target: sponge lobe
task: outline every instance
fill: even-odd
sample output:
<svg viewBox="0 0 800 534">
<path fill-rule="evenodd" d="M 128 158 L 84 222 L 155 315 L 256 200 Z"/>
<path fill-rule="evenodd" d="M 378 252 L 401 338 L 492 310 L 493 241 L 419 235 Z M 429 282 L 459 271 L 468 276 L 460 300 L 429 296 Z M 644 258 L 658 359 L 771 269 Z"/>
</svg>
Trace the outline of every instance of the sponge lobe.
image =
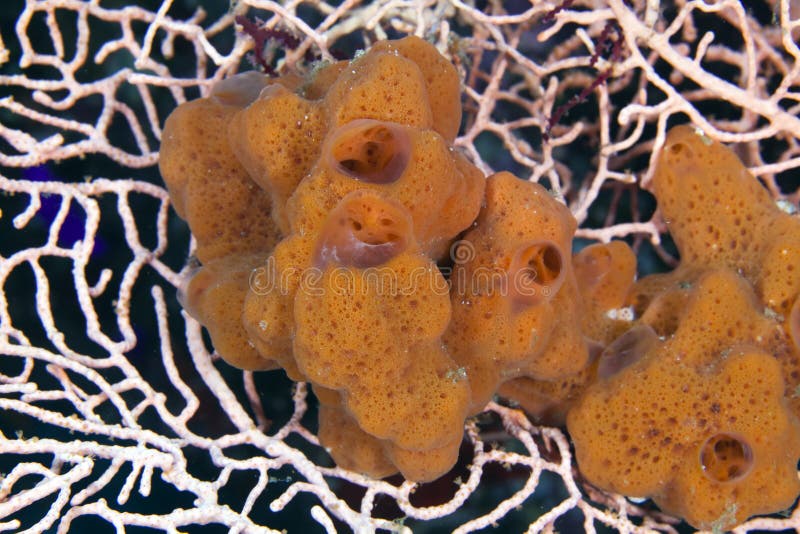
<svg viewBox="0 0 800 534">
<path fill-rule="evenodd" d="M 453 64 L 444 57 L 430 44 L 415 36 L 410 36 L 399 40 L 389 41 L 380 41 L 373 46 L 372 50 L 381 51 L 398 54 L 416 63 L 423 75 L 433 120 L 433 129 L 440 133 L 450 144 L 454 141 L 460 127 L 462 110 L 461 105 L 461 92 L 459 76 Z"/>
<path fill-rule="evenodd" d="M 236 159 L 226 137 L 227 126 L 240 108 L 220 103 L 213 99 L 199 99 L 182 105 L 171 114 L 165 124 L 159 158 L 159 168 L 169 191 L 175 211 L 188 222 L 198 242 L 196 256 L 203 262 L 233 254 L 270 250 L 279 238 L 279 232 L 270 215 L 271 203 L 269 195 L 255 184 L 245 169 Z"/>
<path fill-rule="evenodd" d="M 324 105 L 327 117 L 333 127 L 341 126 L 357 119 L 370 119 L 400 123 L 413 127 L 429 129 L 434 124 L 424 77 L 418 65 L 413 61 L 398 55 L 374 49 L 352 61 L 349 68 L 344 70 L 327 92 Z"/>
<path fill-rule="evenodd" d="M 421 253 L 412 235 L 407 248 L 380 264 L 365 268 L 338 262 L 340 255 L 328 254 L 320 278 L 296 294 L 294 305 L 295 332 L 293 350 L 300 372 L 321 387 L 341 392 L 343 407 L 366 433 L 386 442 L 395 464 L 405 475 L 417 480 L 435 478 L 451 467 L 457 458 L 469 394 L 468 383 L 457 379 L 456 366 L 440 339 L 451 316 L 446 283 L 435 264 Z M 361 218 L 361 231 L 370 235 L 382 232 L 386 212 L 402 209 L 399 205 L 374 193 L 359 192 L 355 198 L 358 208 L 370 207 L 377 216 Z M 335 222 L 339 211 L 348 212 L 351 198 L 347 196 L 331 214 Z M 434 468 L 413 462 L 412 458 L 439 458 Z"/>
<path fill-rule="evenodd" d="M 387 262 L 405 251 L 413 240 L 412 224 L 408 213 L 399 203 L 383 199 L 373 193 L 365 191 L 354 191 L 343 199 L 331 213 L 317 243 L 314 262 L 317 267 L 323 267 L 330 263 L 350 267 L 360 268 L 375 267 Z"/>
<path fill-rule="evenodd" d="M 251 274 L 254 268 L 260 265 L 262 259 L 260 255 L 232 255 L 210 261 L 198 269 L 180 292 L 180 298 L 185 309 L 208 330 L 216 351 L 229 364 L 242 369 L 253 370 L 266 370 L 278 368 L 275 362 L 265 357 L 255 349 L 244 327 L 242 320 L 243 306 L 246 295 L 250 289 Z"/>
<path fill-rule="evenodd" d="M 329 213 L 342 198 L 357 190 L 373 190 L 396 200 L 407 209 L 413 222 L 414 235 L 425 252 L 437 258 L 443 255 L 452 239 L 471 224 L 479 211 L 484 185 L 483 174 L 452 150 L 438 132 L 387 122 L 359 121 L 328 132 L 321 158 L 313 173 L 300 183 L 287 204 L 287 214 L 291 219 L 293 232 L 318 232 L 326 221 Z M 340 144 L 349 145 L 354 133 L 358 133 L 363 127 L 367 132 L 373 128 L 393 133 L 392 150 L 386 150 L 400 165 L 387 160 L 388 168 L 379 180 L 371 170 L 368 177 L 342 165 Z"/>
<path fill-rule="evenodd" d="M 227 130 L 228 135 L 236 156 L 256 183 L 271 196 L 276 223 L 284 234 L 289 233 L 289 223 L 285 209 L 286 201 L 305 175 L 309 172 L 319 156 L 319 147 L 324 135 L 326 123 L 317 105 L 303 98 L 277 82 L 262 91 L 258 100 L 236 114 Z"/>
<path fill-rule="evenodd" d="M 480 412 L 501 383 L 514 377 L 523 376 L 552 380 L 577 372 L 587 364 L 588 352 L 578 329 L 580 318 L 577 300 L 577 288 L 569 259 L 572 237 L 576 224 L 566 207 L 557 201 L 540 185 L 520 180 L 508 173 L 498 173 L 487 179 L 485 204 L 473 229 L 464 236 L 454 255 L 455 265 L 451 276 L 453 317 L 445 338 L 458 364 L 464 366 L 472 388 L 471 412 Z"/>
</svg>

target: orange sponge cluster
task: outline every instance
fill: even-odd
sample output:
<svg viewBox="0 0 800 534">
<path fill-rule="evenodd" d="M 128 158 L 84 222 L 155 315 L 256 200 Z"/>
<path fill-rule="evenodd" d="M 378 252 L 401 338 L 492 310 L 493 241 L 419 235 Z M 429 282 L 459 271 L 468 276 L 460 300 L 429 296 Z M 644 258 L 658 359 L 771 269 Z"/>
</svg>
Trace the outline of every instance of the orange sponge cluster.
<svg viewBox="0 0 800 534">
<path fill-rule="evenodd" d="M 681 256 L 680 266 L 670 273 L 651 275 L 635 281 L 635 257 L 624 242 L 590 245 L 571 258 L 581 302 L 580 329 L 587 341 L 589 365 L 556 381 L 524 376 L 505 383 L 498 389 L 544 423 L 566 425 L 575 446 L 579 468 L 588 481 L 604 489 L 635 497 L 651 497 L 664 511 L 680 516 L 698 528 L 723 530 L 756 514 L 776 512 L 791 506 L 800 491 L 796 465 L 800 454 L 800 400 L 798 395 L 800 346 L 800 273 L 796 273 L 800 219 L 782 210 L 730 150 L 687 126 L 673 128 L 658 159 L 653 186 L 663 218 L 667 222 Z"/>
<path fill-rule="evenodd" d="M 481 411 L 497 392 L 516 401 L 542 423 L 568 425 L 580 467 L 587 480 L 607 490 L 647 498 L 699 527 L 723 528 L 752 515 L 788 507 L 800 491 L 795 469 L 800 452 L 800 303 L 800 221 L 780 209 L 730 151 L 683 126 L 670 133 L 655 174 L 654 190 L 683 260 L 675 272 L 636 279 L 636 257 L 624 242 L 592 245 L 572 255 L 576 222 L 567 208 L 542 187 L 501 172 L 487 178 L 452 146 L 460 124 L 459 81 L 455 69 L 427 42 L 413 37 L 379 43 L 353 61 L 324 65 L 307 76 L 289 75 L 274 79 L 250 72 L 218 83 L 210 97 L 181 105 L 166 122 L 160 166 L 176 210 L 189 224 L 197 240 L 198 267 L 180 294 L 185 308 L 207 328 L 217 352 L 230 364 L 250 370 L 281 368 L 294 380 L 310 382 L 319 401 L 319 439 L 340 466 L 380 478 L 400 471 L 408 480 L 429 481 L 447 472 L 457 459 L 465 418 Z"/>
<path fill-rule="evenodd" d="M 292 379 L 312 382 L 323 408 L 320 412 L 320 437 L 339 464 L 379 477 L 401 470 L 410 479 L 430 481 L 455 464 L 470 396 L 469 386 L 442 340 L 452 314 L 447 283 L 435 262 L 446 256 L 452 240 L 476 219 L 483 197 L 485 176 L 451 147 L 460 124 L 460 83 L 454 67 L 427 42 L 413 37 L 380 43 L 355 60 L 324 66 L 305 78 L 292 75 L 274 79 L 248 72 L 220 83 L 210 97 L 180 106 L 166 122 L 160 166 L 178 213 L 187 220 L 197 240 L 197 258 L 203 263 L 180 293 L 186 309 L 208 329 L 217 352 L 232 365 L 252 370 L 282 367 Z"/>
<path fill-rule="evenodd" d="M 662 214 L 681 253 L 681 265 L 671 273 L 648 276 L 629 286 L 625 299 L 632 319 L 627 330 L 604 348 L 585 384 L 595 383 L 574 397 L 566 419 L 581 471 L 595 485 L 627 495 L 652 498 L 663 510 L 681 516 L 696 527 L 723 530 L 755 514 L 775 512 L 791 506 L 800 491 L 796 470 L 800 451 L 800 426 L 797 419 L 798 347 L 794 341 L 792 311 L 800 289 L 800 277 L 795 269 L 800 220 L 782 211 L 730 150 L 685 126 L 673 129 L 659 158 L 653 184 Z M 602 293 L 612 295 L 609 304 L 618 303 L 622 287 L 612 283 L 603 291 L 590 291 L 594 303 Z M 609 262 L 627 270 L 629 259 Z"/>
</svg>

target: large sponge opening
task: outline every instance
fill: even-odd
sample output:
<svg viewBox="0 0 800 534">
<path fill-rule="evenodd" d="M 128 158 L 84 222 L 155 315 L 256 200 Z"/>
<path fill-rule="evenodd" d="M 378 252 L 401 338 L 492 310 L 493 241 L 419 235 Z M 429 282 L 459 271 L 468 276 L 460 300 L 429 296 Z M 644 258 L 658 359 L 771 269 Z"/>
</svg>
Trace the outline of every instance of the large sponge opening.
<svg viewBox="0 0 800 534">
<path fill-rule="evenodd" d="M 411 156 L 411 142 L 405 128 L 398 124 L 367 119 L 359 119 L 351 122 L 334 131 L 330 136 L 323 151 L 329 161 L 330 167 L 341 173 L 363 182 L 377 184 L 387 184 L 395 182 L 403 175 Z"/>
<path fill-rule="evenodd" d="M 397 202 L 383 197 L 371 191 L 359 190 L 344 197 L 330 214 L 320 237 L 315 254 L 315 263 L 319 268 L 331 263 L 349 267 L 362 268 L 374 267 L 385 263 L 402 253 L 408 248 L 412 237 L 412 223 L 407 210 Z"/>
<path fill-rule="evenodd" d="M 712 482 L 735 482 L 743 479 L 749 474 L 754 462 L 752 449 L 742 436 L 723 432 L 712 436 L 701 446 L 699 460 L 704 473 Z"/>
</svg>

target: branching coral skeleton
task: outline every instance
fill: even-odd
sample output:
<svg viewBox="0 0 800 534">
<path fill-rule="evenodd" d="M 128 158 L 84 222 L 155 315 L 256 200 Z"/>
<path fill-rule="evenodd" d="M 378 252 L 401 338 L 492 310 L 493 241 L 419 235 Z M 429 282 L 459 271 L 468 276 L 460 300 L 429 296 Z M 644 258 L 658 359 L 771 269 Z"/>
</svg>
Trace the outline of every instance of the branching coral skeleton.
<svg viewBox="0 0 800 534">
<path fill-rule="evenodd" d="M 628 500 L 583 486 L 572 460 L 567 437 L 558 429 L 536 427 L 519 411 L 492 402 L 487 410 L 518 444 L 516 452 L 487 446 L 475 421 L 465 429 L 475 456 L 447 502 L 432 507 L 414 504 L 415 484 L 377 481 L 323 464 L 315 436 L 305 427 L 307 388 L 296 385 L 289 420 L 273 426 L 252 373 L 233 373 L 206 347 L 199 324 L 189 317 L 166 313 L 185 272 L 165 259 L 177 234 L 156 167 L 162 125 L 168 112 L 239 69 L 253 44 L 248 34 L 235 30 L 234 18 L 257 12 L 267 28 L 297 36 L 300 44 L 274 65 L 279 73 L 302 67 L 308 51 L 330 60 L 338 38 L 361 30 L 365 44 L 399 33 L 426 37 L 458 64 L 464 85 L 466 123 L 456 144 L 485 172 L 511 167 L 526 178 L 545 182 L 569 207 L 579 223 L 578 237 L 602 241 L 629 236 L 638 247 L 647 242 L 665 260 L 675 260 L 661 243 L 666 228 L 657 211 L 642 215 L 637 208 L 637 190 L 648 187 L 655 155 L 663 145 L 667 127 L 686 117 L 709 138 L 731 144 L 777 200 L 797 204 L 800 160 L 800 7 L 795 0 L 764 1 L 772 16 L 748 12 L 739 1 L 590 0 L 570 2 L 534 2 L 514 12 L 503 11 L 503 2 L 490 2 L 484 11 L 460 0 L 326 3 L 247 0 L 234 3 L 228 12 L 210 14 L 201 7 L 189 13 L 165 0 L 156 12 L 135 5 L 119 9 L 77 0 L 28 1 L 0 35 L 0 190 L 0 459 L 6 471 L 0 478 L 0 531 L 71 531 L 86 516 L 99 516 L 120 531 L 135 524 L 175 532 L 189 525 L 218 523 L 236 532 L 277 532 L 262 520 L 267 489 L 280 488 L 265 504 L 276 514 L 305 495 L 316 497 L 310 515 L 329 533 L 342 521 L 357 531 L 410 529 L 377 513 L 377 501 L 389 498 L 409 520 L 430 521 L 459 512 L 459 532 L 471 532 L 519 514 L 548 471 L 563 481 L 566 497 L 528 525 L 529 532 L 550 531 L 562 515 L 579 509 L 587 533 L 601 523 L 626 532 L 675 531 L 674 521 Z M 471 513 L 466 499 L 482 489 L 494 464 L 522 471 L 518 489 L 483 513 Z M 147 500 L 156 488 L 192 495 L 187 503 L 164 513 L 135 513 L 125 506 L 134 498 Z M 606 71 L 610 73 L 581 106 L 553 121 L 548 143 L 540 140 L 565 95 L 578 94 Z M 84 178 L 58 162 L 110 160 L 117 175 L 139 179 Z M 800 508 L 778 519 L 753 519 L 733 531 L 800 529 Z M 614 22 L 623 41 L 621 54 L 597 54 L 607 23 Z M 203 410 L 212 405 L 226 415 L 225 425 L 208 434 L 200 433 Z M 219 498 L 242 472 L 252 476 L 240 502 L 230 504 Z M 199 450 L 215 469 L 213 479 L 200 478 L 188 463 Z M 361 499 L 347 500 L 336 492 L 341 480 L 365 490 Z M 587 170 L 572 167 L 567 154 L 593 152 Z M 612 212 L 598 225 L 595 210 L 610 195 Z M 135 317 L 153 317 L 154 332 L 138 330 Z M 104 239 L 119 263 L 94 253 Z M 726 27 L 727 36 L 708 31 L 708 17 Z M 77 323 L 64 320 L 60 305 L 83 316 Z M 716 104 L 730 111 L 718 117 L 706 113 Z M 78 224 L 78 238 L 65 239 L 69 226 Z M 50 169 L 46 179 L 34 179 L 34 169 Z M 115 241 L 107 242 L 106 228 L 118 228 Z M 620 215 L 627 197 L 633 213 Z"/>
</svg>

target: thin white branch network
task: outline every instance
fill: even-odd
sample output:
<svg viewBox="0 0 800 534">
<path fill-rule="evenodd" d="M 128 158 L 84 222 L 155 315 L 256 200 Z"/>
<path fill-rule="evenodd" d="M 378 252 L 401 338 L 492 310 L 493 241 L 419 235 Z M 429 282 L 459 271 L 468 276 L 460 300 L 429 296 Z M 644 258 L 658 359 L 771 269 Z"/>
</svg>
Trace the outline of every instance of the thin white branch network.
<svg viewBox="0 0 800 534">
<path fill-rule="evenodd" d="M 535 427 L 521 412 L 493 403 L 486 412 L 504 438 L 499 448 L 487 444 L 478 421 L 465 427 L 472 458 L 446 496 L 431 505 L 415 498 L 416 485 L 374 480 L 331 466 L 309 427 L 306 387 L 300 384 L 283 398 L 291 414 L 283 419 L 253 373 L 234 372 L 210 353 L 198 323 L 177 311 L 172 289 L 180 283 L 190 240 L 169 206 L 155 165 L 164 118 L 176 105 L 209 91 L 214 82 L 240 69 L 253 41 L 234 27 L 235 15 L 256 16 L 301 38 L 301 45 L 280 60 L 279 69 L 303 68 L 306 51 L 330 59 L 346 35 L 360 34 L 366 44 L 399 33 L 425 36 L 456 63 L 464 79 L 465 128 L 457 143 L 486 173 L 505 168 L 547 185 L 566 201 L 579 222 L 578 237 L 603 241 L 626 237 L 671 261 L 661 241 L 665 229 L 646 192 L 653 156 L 663 145 L 666 128 L 687 118 L 711 138 L 735 144 L 743 159 L 779 201 L 796 204 L 800 196 L 800 4 L 792 0 L 765 0 L 759 12 L 747 11 L 739 1 L 577 0 L 573 2 L 533 1 L 511 13 L 492 0 L 483 11 L 467 0 L 399 0 L 390 2 L 241 0 L 222 13 L 214 1 L 192 12 L 167 0 L 155 12 L 141 6 L 105 7 L 103 1 L 27 0 L 21 13 L 4 14 L 0 45 L 0 337 L 0 467 L 0 532 L 78 532 L 85 517 L 99 517 L 120 532 L 133 525 L 176 533 L 191 525 L 222 524 L 234 532 L 278 532 L 282 510 L 303 505 L 321 529 L 332 533 L 342 522 L 358 532 L 378 530 L 410 531 L 413 524 L 444 519 L 460 533 L 510 521 L 527 525 L 528 532 L 553 531 L 565 517 L 576 517 L 588 533 L 604 525 L 626 532 L 675 531 L 675 521 L 629 500 L 584 486 L 576 472 L 567 438 L 559 429 Z M 800 529 L 800 509 L 780 519 L 753 519 L 734 531 Z M 609 78 L 551 127 L 548 122 L 568 95 L 578 94 L 606 71 Z M 615 60 L 598 49 L 605 24 L 615 24 L 623 53 Z M 557 488 L 561 496 L 536 515 L 527 511 L 543 487 Z M 497 479 L 498 466 L 507 469 L 512 483 L 504 497 L 485 490 Z M 151 513 L 132 512 L 133 503 L 158 502 Z M 403 516 L 390 516 L 380 504 L 389 500 Z M 708 19 L 725 22 L 725 32 L 710 29 Z M 122 178 L 87 177 L 97 169 Z M 342 493 L 343 484 L 363 491 Z M 552 22 L 542 20 L 556 9 Z"/>
</svg>

